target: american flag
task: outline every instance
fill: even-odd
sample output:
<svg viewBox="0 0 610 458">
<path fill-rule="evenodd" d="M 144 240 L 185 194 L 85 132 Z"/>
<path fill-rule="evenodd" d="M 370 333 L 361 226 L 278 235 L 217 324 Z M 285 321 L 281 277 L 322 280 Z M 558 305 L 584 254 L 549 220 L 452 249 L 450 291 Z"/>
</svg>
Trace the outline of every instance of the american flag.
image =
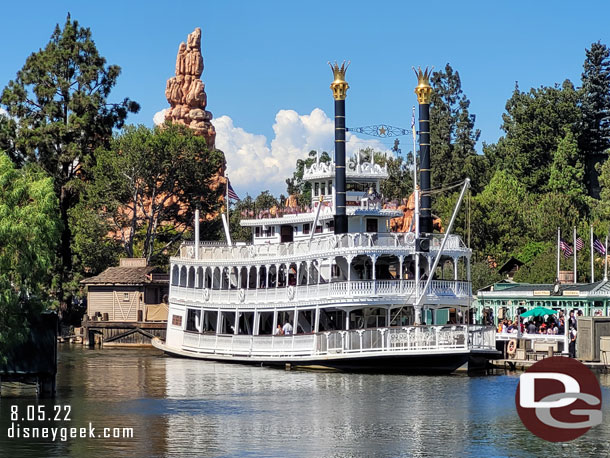
<svg viewBox="0 0 610 458">
<path fill-rule="evenodd" d="M 602 255 L 604 255 L 606 254 L 606 250 L 604 245 L 599 239 L 595 239 L 593 245 L 595 250 Z"/>
<path fill-rule="evenodd" d="M 239 201 L 240 199 L 232 187 L 228 178 L 227 179 L 227 184 L 228 188 L 227 195 L 228 193 L 228 198 L 231 199 Z"/>
<path fill-rule="evenodd" d="M 577 252 L 581 250 L 584 246 L 584 243 L 581 237 L 579 237 L 576 239 L 575 246 Z"/>
<path fill-rule="evenodd" d="M 573 253 L 573 251 L 570 245 L 562 239 L 560 242 L 560 247 L 563 252 L 565 258 L 569 258 Z"/>
</svg>

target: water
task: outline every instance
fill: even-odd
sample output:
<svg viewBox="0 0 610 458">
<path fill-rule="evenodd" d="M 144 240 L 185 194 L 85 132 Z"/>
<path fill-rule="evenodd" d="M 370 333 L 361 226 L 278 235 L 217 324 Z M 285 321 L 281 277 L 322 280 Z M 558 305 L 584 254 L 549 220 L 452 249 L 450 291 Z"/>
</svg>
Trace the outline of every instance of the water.
<svg viewBox="0 0 610 458">
<path fill-rule="evenodd" d="M 523 427 L 515 410 L 514 397 L 518 375 L 471 377 L 463 375 L 428 377 L 299 372 L 171 358 L 156 351 L 123 349 L 89 350 L 76 346 L 62 346 L 60 353 L 57 398 L 37 403 L 35 398 L 1 398 L 0 403 L 0 456 L 18 457 L 25 456 L 102 456 L 106 457 L 163 456 L 385 457 L 469 457 L 502 456 L 537 457 L 610 456 L 610 376 L 602 375 L 605 421 L 580 438 L 567 444 L 552 444 L 537 438 Z M 27 419 L 20 426 L 87 427 L 90 421 L 97 435 L 104 428 L 134 428 L 134 438 L 74 438 L 65 440 L 8 438 L 12 408 Z M 54 416 L 54 406 L 71 406 L 70 421 L 27 422 L 28 405 Z"/>
</svg>

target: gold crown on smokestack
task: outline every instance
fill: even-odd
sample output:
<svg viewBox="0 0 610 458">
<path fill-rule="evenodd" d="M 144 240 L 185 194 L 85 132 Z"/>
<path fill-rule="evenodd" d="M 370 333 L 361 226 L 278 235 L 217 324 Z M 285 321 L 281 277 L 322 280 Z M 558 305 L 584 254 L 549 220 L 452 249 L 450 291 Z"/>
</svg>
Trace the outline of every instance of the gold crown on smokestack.
<svg viewBox="0 0 610 458">
<path fill-rule="evenodd" d="M 347 89 L 349 89 L 349 85 L 345 80 L 346 71 L 350 64 L 349 60 L 346 65 L 344 60 L 340 67 L 336 61 L 335 61 L 334 65 L 329 62 L 328 63 L 332 70 L 334 76 L 334 80 L 330 87 L 333 92 L 334 100 L 345 100 L 346 96 Z"/>
<path fill-rule="evenodd" d="M 418 85 L 415 89 L 415 93 L 417 94 L 419 104 L 430 104 L 431 96 L 432 92 L 432 88 L 429 81 L 432 71 L 434 67 L 429 68 L 428 70 L 427 66 L 423 72 L 420 66 L 417 70 L 413 67 L 412 67 L 418 79 Z"/>
</svg>

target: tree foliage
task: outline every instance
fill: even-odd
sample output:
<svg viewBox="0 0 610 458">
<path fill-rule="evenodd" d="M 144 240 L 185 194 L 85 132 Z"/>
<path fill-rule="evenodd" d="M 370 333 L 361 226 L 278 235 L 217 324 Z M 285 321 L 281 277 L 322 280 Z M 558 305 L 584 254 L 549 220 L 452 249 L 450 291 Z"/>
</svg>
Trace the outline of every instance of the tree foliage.
<svg viewBox="0 0 610 458">
<path fill-rule="evenodd" d="M 475 146 L 480 136 L 480 131 L 475 128 L 475 115 L 469 113 L 470 101 L 462 91 L 459 73 L 452 68 L 450 64 L 446 64 L 445 69 L 432 73 L 431 82 L 433 89 L 430 112 L 431 164 L 431 181 L 433 187 L 443 187 L 463 180 L 467 177 L 471 178 L 477 190 L 484 185 L 479 180 L 480 168 L 478 162 L 485 159 L 477 154 Z"/>
<path fill-rule="evenodd" d="M 167 124 L 153 129 L 129 126 L 113 139 L 109 149 L 99 149 L 96 154 L 96 163 L 91 169 L 92 180 L 86 183 L 82 206 L 95 210 L 103 225 L 109 229 L 121 243 L 124 255 L 131 257 L 135 255 L 143 257 L 152 263 L 171 246 L 181 240 L 186 231 L 192 230 L 194 210 L 198 206 L 203 215 L 216 215 L 220 207 L 219 198 L 224 190 L 222 186 L 215 186 L 214 178 L 224 164 L 224 154 L 217 150 L 207 150 L 205 139 L 194 135 L 188 128 L 178 125 Z M 76 211 L 73 215 L 75 220 L 87 218 L 87 214 Z M 213 225 L 203 225 L 202 239 L 209 239 L 205 231 Z M 87 227 L 89 221 L 81 225 Z"/>
<path fill-rule="evenodd" d="M 330 157 L 327 152 L 318 153 L 317 151 L 313 150 L 309 152 L 307 159 L 298 159 L 296 163 L 295 171 L 292 178 L 286 179 L 287 189 L 287 193 L 289 196 L 296 195 L 298 204 L 303 206 L 311 204 L 311 183 L 303 181 L 303 177 L 305 168 L 310 168 L 319 158 L 319 162 L 328 163 L 331 161 Z"/>
<path fill-rule="evenodd" d="M 22 169 L 16 169 L 8 155 L 0 152 L 0 360 L 2 360 L 8 348 L 25 340 L 28 335 L 28 323 L 32 317 L 51 305 L 51 301 L 47 295 L 51 280 L 50 272 L 54 262 L 55 248 L 59 240 L 61 226 L 58 216 L 58 201 L 54 192 L 52 179 L 47 176 L 37 166 L 28 166 Z"/>
<path fill-rule="evenodd" d="M 87 175 L 82 164 L 87 161 L 94 163 L 94 150 L 108 143 L 114 129 L 122 126 L 129 112 L 137 112 L 140 106 L 126 98 L 117 104 L 107 101 L 121 71 L 117 65 L 106 65 L 106 61 L 99 53 L 92 39 L 90 29 L 82 27 L 68 16 L 63 28 L 57 25 L 48 44 L 42 49 L 30 55 L 14 81 L 10 81 L 0 96 L 0 101 L 6 108 L 10 117 L 0 117 L 0 142 L 16 164 L 36 163 L 53 178 L 56 196 L 59 200 L 59 211 L 62 224 L 61 242 L 58 251 L 59 257 L 55 270 L 58 277 L 58 296 L 65 305 L 69 300 L 70 291 L 65 291 L 72 275 L 72 231 L 68 214 L 78 201 L 77 188 L 73 182 Z"/>
<path fill-rule="evenodd" d="M 507 134 L 499 139 L 496 147 L 486 150 L 494 167 L 509 170 L 518 180 L 524 184 L 528 192 L 537 193 L 549 191 L 550 168 L 553 162 L 553 154 L 557 149 L 559 142 L 565 135 L 565 128 L 576 131 L 581 119 L 581 113 L 578 105 L 579 95 L 570 81 L 566 80 L 562 86 L 533 88 L 528 92 L 522 92 L 516 87 L 511 98 L 507 101 L 502 128 Z"/>
<path fill-rule="evenodd" d="M 590 49 L 586 49 L 586 58 L 583 65 L 582 82 L 582 127 L 580 135 L 580 147 L 585 158 L 586 175 L 589 194 L 595 197 L 599 197 L 599 189 L 597 165 L 605 161 L 610 147 L 610 51 L 606 45 L 598 41 L 592 44 Z"/>
</svg>

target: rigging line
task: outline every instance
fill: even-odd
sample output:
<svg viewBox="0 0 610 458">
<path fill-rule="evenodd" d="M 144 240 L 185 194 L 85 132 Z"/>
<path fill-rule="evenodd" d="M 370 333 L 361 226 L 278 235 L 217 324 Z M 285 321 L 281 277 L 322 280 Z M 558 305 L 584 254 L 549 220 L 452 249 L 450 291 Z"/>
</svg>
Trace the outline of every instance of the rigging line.
<svg viewBox="0 0 610 458">
<path fill-rule="evenodd" d="M 429 195 L 441 193 L 458 187 L 462 186 L 465 181 L 461 181 L 463 182 L 460 182 L 443 187 L 433 188 L 427 191 L 423 192 L 422 191 L 422 195 Z"/>
</svg>

